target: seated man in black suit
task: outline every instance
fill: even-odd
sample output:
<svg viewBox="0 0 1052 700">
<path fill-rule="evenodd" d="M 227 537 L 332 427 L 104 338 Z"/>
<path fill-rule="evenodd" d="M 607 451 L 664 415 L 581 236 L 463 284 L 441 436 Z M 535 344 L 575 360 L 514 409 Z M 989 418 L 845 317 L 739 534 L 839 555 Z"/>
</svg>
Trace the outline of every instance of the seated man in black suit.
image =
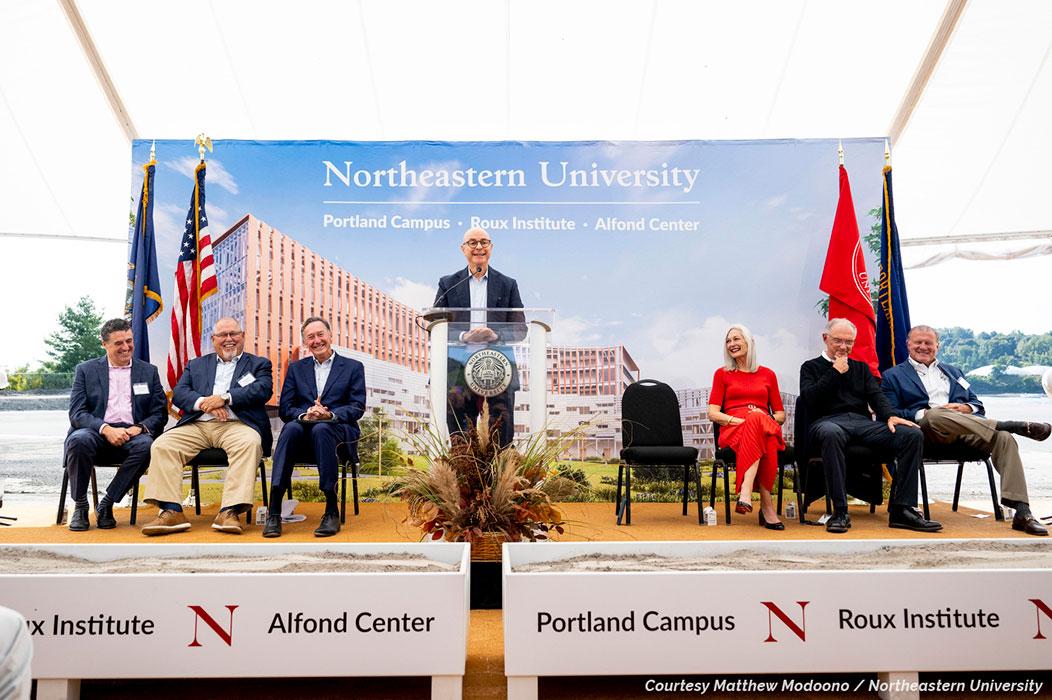
<svg viewBox="0 0 1052 700">
<path fill-rule="evenodd" d="M 112 511 L 113 504 L 122 498 L 148 467 L 153 438 L 161 433 L 167 420 L 167 404 L 156 367 L 134 358 L 134 340 L 130 323 L 124 319 L 111 319 L 102 326 L 100 334 L 106 356 L 86 361 L 77 366 L 70 398 L 69 415 L 71 426 L 64 445 L 64 464 L 69 474 L 74 510 L 69 522 L 69 530 L 82 531 L 89 529 L 87 491 L 93 465 L 97 463 L 122 463 L 99 503 L 96 518 L 98 528 L 107 529 L 117 526 Z"/>
<path fill-rule="evenodd" d="M 325 537 L 334 535 L 341 529 L 336 488 L 338 473 L 337 446 L 341 443 L 355 444 L 359 436 L 358 421 L 363 414 L 366 402 L 366 389 L 363 363 L 338 355 L 331 347 L 332 337 L 329 322 L 317 316 L 305 320 L 300 330 L 303 342 L 312 355 L 290 364 L 283 383 L 279 403 L 279 416 L 285 424 L 279 435 L 274 454 L 271 491 L 267 518 L 263 533 L 263 537 L 279 537 L 281 533 L 281 504 L 284 492 L 289 486 L 293 467 L 299 455 L 312 456 L 319 470 L 319 486 L 326 498 L 325 512 L 314 536 Z"/>
<path fill-rule="evenodd" d="M 447 423 L 450 433 L 464 432 L 475 422 L 484 400 L 489 403 L 491 420 L 501 419 L 501 446 L 510 444 L 514 435 L 514 393 L 520 386 L 514 356 L 510 348 L 493 348 L 509 359 L 511 367 L 506 388 L 487 398 L 478 395 L 470 389 L 465 376 L 465 364 L 474 352 L 494 343 L 520 340 L 526 336 L 525 315 L 520 311 L 465 311 L 454 314 L 450 328 L 455 339 L 468 345 L 450 350 L 447 411 Z M 441 278 L 433 306 L 454 308 L 521 309 L 523 305 L 516 281 L 489 266 L 494 243 L 484 229 L 475 227 L 465 232 L 461 246 L 467 265 L 464 269 Z"/>
<path fill-rule="evenodd" d="M 811 417 L 810 440 L 822 458 L 827 490 L 835 510 L 827 525 L 827 532 L 844 533 L 851 526 L 847 507 L 845 447 L 850 440 L 877 449 L 894 451 L 896 463 L 887 465 L 893 477 L 889 509 L 889 527 L 936 533 L 942 526 L 938 522 L 925 520 L 915 508 L 918 490 L 918 474 L 923 446 L 923 435 L 916 424 L 894 414 L 876 379 L 866 364 L 848 357 L 856 337 L 856 327 L 847 319 L 830 319 L 823 334 L 826 351 L 819 357 L 807 361 L 801 366 L 800 385 L 801 396 Z M 871 420 L 870 409 L 876 414 L 878 421 Z"/>
<path fill-rule="evenodd" d="M 897 414 L 918 421 L 927 441 L 937 444 L 951 444 L 958 442 L 990 452 L 994 467 L 1001 476 L 1002 504 L 1015 509 L 1012 528 L 1032 535 L 1047 536 L 1048 530 L 1030 511 L 1026 480 L 1018 446 L 1011 432 L 1036 440 L 1046 440 L 1052 431 L 1049 423 L 1022 421 L 997 421 L 986 417 L 983 404 L 970 387 L 961 369 L 937 359 L 940 338 L 933 327 L 920 325 L 911 329 L 907 337 L 908 360 L 888 369 L 883 376 L 882 389 Z"/>
<path fill-rule="evenodd" d="M 215 530 L 235 534 L 243 532 L 238 515 L 252 509 L 256 473 L 261 456 L 269 455 L 273 438 L 265 406 L 273 392 L 272 366 L 270 360 L 244 352 L 245 338 L 239 322 L 232 318 L 220 318 L 211 334 L 215 352 L 190 361 L 173 390 L 173 405 L 184 412 L 177 425 L 160 436 L 153 444 L 144 501 L 159 506 L 158 516 L 142 528 L 143 535 L 162 535 L 191 529 L 181 507 L 184 466 L 202 450 L 218 447 L 226 452 L 229 465 L 225 477 L 221 508 L 212 525 Z"/>
</svg>

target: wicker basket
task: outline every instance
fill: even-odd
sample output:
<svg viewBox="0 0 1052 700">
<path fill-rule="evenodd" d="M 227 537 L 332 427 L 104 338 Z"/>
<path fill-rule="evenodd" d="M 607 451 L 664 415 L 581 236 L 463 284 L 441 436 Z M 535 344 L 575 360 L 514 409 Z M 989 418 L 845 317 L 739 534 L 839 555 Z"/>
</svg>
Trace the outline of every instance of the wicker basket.
<svg viewBox="0 0 1052 700">
<path fill-rule="evenodd" d="M 471 543 L 471 561 L 501 561 L 502 555 L 502 544 L 507 541 L 507 535 L 500 532 L 485 533 L 479 538 L 473 539 Z"/>
</svg>

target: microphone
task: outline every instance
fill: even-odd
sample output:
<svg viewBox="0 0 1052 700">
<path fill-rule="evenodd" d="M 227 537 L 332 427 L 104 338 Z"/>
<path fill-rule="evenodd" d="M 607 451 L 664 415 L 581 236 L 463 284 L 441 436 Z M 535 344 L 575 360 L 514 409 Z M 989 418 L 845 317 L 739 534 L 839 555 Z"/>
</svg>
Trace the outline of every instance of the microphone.
<svg viewBox="0 0 1052 700">
<path fill-rule="evenodd" d="M 483 271 L 481 264 L 473 273 L 469 266 L 468 270 L 470 274 L 450 287 L 437 297 L 435 302 L 434 307 L 439 308 L 443 307 L 443 304 L 439 303 L 441 301 L 448 302 L 448 296 L 450 292 L 462 284 L 466 282 L 471 278 L 473 274 L 477 274 Z M 422 325 L 418 318 L 417 325 L 423 330 L 427 330 L 426 326 Z"/>
<path fill-rule="evenodd" d="M 438 304 L 437 301 L 443 299 L 448 303 L 448 296 L 451 291 L 468 281 L 474 275 L 482 272 L 483 270 L 481 265 L 473 272 L 470 267 L 468 269 L 469 273 L 466 277 L 450 287 L 441 295 L 436 300 L 435 306 L 440 307 L 444 305 Z"/>
</svg>

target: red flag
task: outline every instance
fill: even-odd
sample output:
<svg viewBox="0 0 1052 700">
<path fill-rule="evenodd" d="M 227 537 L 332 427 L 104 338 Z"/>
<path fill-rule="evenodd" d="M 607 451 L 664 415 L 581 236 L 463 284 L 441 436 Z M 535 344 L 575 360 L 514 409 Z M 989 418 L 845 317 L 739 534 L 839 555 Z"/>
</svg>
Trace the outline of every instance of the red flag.
<svg viewBox="0 0 1052 700">
<path fill-rule="evenodd" d="M 168 355 L 167 376 L 169 388 L 173 389 L 189 361 L 201 356 L 201 303 L 218 290 L 205 206 L 205 164 L 203 160 L 195 169 L 195 186 L 192 194 L 179 256 L 175 269 L 174 302 L 171 314 L 171 328 L 172 336 Z"/>
<path fill-rule="evenodd" d="M 828 318 L 847 318 L 857 327 L 857 337 L 850 357 L 868 364 L 873 374 L 879 377 L 878 362 L 875 344 L 875 314 L 870 294 L 869 284 L 848 176 L 846 169 L 842 164 L 839 168 L 839 199 L 820 285 L 820 290 L 830 295 Z"/>
</svg>

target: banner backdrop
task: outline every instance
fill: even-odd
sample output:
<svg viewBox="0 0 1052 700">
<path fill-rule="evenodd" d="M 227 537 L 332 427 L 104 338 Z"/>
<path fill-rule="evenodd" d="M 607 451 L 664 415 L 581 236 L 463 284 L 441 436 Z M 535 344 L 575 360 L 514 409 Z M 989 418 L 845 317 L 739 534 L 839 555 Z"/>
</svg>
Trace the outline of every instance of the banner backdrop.
<svg viewBox="0 0 1052 700">
<path fill-rule="evenodd" d="M 731 322 L 742 322 L 755 333 L 760 362 L 776 371 L 783 391 L 797 392 L 799 364 L 820 351 L 819 280 L 837 202 L 837 140 L 646 142 L 497 142 L 483 143 L 283 141 L 217 141 L 207 160 L 208 214 L 225 313 L 241 313 L 249 336 L 247 350 L 272 356 L 276 371 L 286 358 L 280 356 L 313 304 L 302 305 L 304 290 L 316 285 L 313 309 L 330 316 L 348 302 L 348 276 L 368 291 L 363 304 L 397 301 L 417 310 L 432 303 L 438 278 L 466 265 L 458 245 L 468 226 L 483 225 L 494 239 L 492 266 L 517 280 L 525 305 L 556 309 L 552 341 L 557 346 L 623 347 L 643 378 L 663 379 L 677 389 L 709 388 L 714 370 L 721 365 L 724 333 Z M 153 362 L 163 365 L 167 353 L 172 275 L 198 155 L 192 141 L 156 141 L 155 227 L 165 313 L 149 330 Z M 881 205 L 882 138 L 844 141 L 860 232 L 865 237 L 878 220 L 867 212 Z M 411 332 L 394 321 L 393 342 L 409 344 L 392 354 L 378 338 L 360 346 L 364 352 L 419 372 Z M 137 198 L 151 142 L 139 139 L 132 146 L 132 198 Z M 239 229 L 251 238 L 235 245 L 228 231 Z M 346 337 L 373 331 L 350 322 Z M 317 281 L 312 270 L 319 264 L 329 271 Z M 871 278 L 877 269 L 867 249 Z"/>
</svg>

